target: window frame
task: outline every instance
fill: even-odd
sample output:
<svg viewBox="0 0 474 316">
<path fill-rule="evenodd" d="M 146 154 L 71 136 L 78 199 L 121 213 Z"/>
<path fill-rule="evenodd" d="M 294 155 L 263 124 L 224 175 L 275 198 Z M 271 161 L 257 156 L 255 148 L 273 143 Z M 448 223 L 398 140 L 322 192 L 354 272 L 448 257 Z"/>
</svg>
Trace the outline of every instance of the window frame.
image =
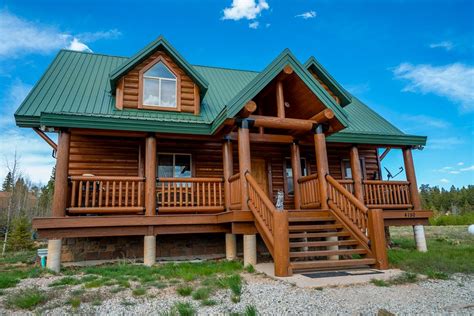
<svg viewBox="0 0 474 316">
<path fill-rule="evenodd" d="M 190 163 L 191 173 L 190 177 L 186 177 L 189 178 L 193 178 L 195 174 L 194 173 L 195 168 L 194 167 L 192 153 L 171 152 L 158 152 L 156 158 L 157 158 L 156 171 L 156 178 L 160 178 L 158 173 L 159 171 L 159 155 L 171 155 L 173 158 L 173 164 L 172 168 L 173 172 L 173 176 L 170 178 L 179 178 L 174 176 L 176 160 L 176 155 L 189 156 L 190 158 Z M 178 177 L 181 178 L 183 177 Z"/>
<path fill-rule="evenodd" d="M 351 169 L 351 163 L 350 159 L 346 158 L 343 159 L 341 159 L 341 170 L 342 180 L 353 180 L 353 177 L 349 178 L 347 177 L 346 172 L 345 166 L 345 162 L 348 162 Z M 361 170 L 362 180 L 366 180 L 367 176 L 366 173 L 366 169 L 365 158 L 361 157 L 359 157 L 360 164 Z M 351 171 L 351 176 L 352 174 L 352 169 Z"/>
<path fill-rule="evenodd" d="M 158 56 L 157 58 L 144 67 L 139 71 L 139 86 L 138 84 L 139 97 L 138 108 L 150 110 L 155 110 L 168 111 L 181 112 L 181 77 L 177 71 L 170 65 L 163 56 Z M 164 64 L 168 69 L 176 78 L 176 107 L 168 107 L 164 106 L 154 105 L 145 104 L 143 99 L 144 89 L 145 73 L 160 62 Z M 159 81 L 160 88 L 161 90 L 161 80 L 173 80 L 171 79 L 163 78 L 159 78 L 150 77 L 150 79 L 157 80 Z M 161 100 L 161 94 L 160 97 Z"/>
<path fill-rule="evenodd" d="M 288 167 L 287 160 L 290 160 L 290 168 L 292 167 L 291 164 L 291 157 L 284 157 L 283 164 L 283 172 L 284 184 L 284 188 L 285 196 L 288 197 L 294 197 L 294 191 L 290 194 L 288 190 L 288 182 L 289 180 L 287 176 L 286 170 Z M 309 161 L 310 160 L 305 157 L 300 157 L 300 160 L 304 160 L 305 162 L 306 174 L 308 175 L 310 174 Z M 304 176 L 303 171 L 302 169 L 302 175 L 300 176 Z M 293 178 L 291 177 L 290 181 L 293 181 Z"/>
</svg>

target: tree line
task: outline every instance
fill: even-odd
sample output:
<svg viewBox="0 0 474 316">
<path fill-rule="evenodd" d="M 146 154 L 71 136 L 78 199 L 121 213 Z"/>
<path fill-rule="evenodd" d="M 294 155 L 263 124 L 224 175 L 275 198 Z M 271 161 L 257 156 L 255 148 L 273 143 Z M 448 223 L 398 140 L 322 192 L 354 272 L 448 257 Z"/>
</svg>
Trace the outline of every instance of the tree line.
<svg viewBox="0 0 474 316">
<path fill-rule="evenodd" d="M 469 185 L 466 187 L 457 188 L 453 185 L 449 190 L 435 186 L 432 187 L 426 183 L 420 186 L 420 192 L 423 208 L 426 209 L 433 210 L 438 215 L 465 215 L 474 212 L 474 185 Z"/>
</svg>

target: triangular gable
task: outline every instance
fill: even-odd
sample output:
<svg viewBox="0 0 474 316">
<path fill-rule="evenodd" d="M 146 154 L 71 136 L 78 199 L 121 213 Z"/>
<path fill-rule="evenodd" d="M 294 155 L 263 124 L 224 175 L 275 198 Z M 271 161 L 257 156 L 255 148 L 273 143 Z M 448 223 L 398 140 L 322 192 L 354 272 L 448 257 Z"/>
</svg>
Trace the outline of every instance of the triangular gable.
<svg viewBox="0 0 474 316">
<path fill-rule="evenodd" d="M 177 51 L 163 36 L 159 36 L 157 39 L 149 44 L 117 68 L 110 73 L 110 81 L 113 92 L 115 89 L 118 79 L 127 73 L 159 49 L 163 49 L 175 62 L 181 69 L 186 72 L 199 87 L 202 95 L 207 89 L 208 85 L 207 81 L 190 65 Z"/>
<path fill-rule="evenodd" d="M 325 106 L 333 111 L 338 121 L 345 127 L 347 127 L 348 123 L 347 115 L 323 87 L 319 84 L 299 61 L 294 56 L 289 49 L 286 49 L 276 58 L 243 89 L 240 93 L 231 100 L 227 106 L 227 117 L 230 118 L 234 117 L 243 107 L 246 103 L 254 97 L 272 81 L 283 69 L 287 65 L 291 66 L 295 73 L 322 102 Z"/>
<path fill-rule="evenodd" d="M 304 67 L 307 69 L 314 72 L 318 77 L 331 91 L 333 93 L 339 98 L 341 106 L 345 106 L 351 103 L 351 98 L 350 94 L 346 92 L 344 88 L 338 83 L 316 59 L 316 58 L 312 56 L 305 62 Z"/>
</svg>

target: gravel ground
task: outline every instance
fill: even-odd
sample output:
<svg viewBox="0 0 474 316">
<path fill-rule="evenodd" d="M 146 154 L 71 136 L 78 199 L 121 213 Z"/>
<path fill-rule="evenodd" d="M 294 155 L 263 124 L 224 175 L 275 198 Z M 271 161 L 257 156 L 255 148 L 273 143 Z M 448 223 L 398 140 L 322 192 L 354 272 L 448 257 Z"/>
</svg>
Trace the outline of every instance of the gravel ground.
<svg viewBox="0 0 474 316">
<path fill-rule="evenodd" d="M 24 280 L 16 289 L 5 290 L 4 296 L 0 296 L 0 315 L 44 314 L 49 315 L 79 314 L 84 315 L 142 315 L 159 314 L 169 311 L 175 302 L 190 302 L 202 315 L 213 314 L 229 314 L 233 312 L 243 312 L 248 305 L 254 305 L 261 315 L 293 315 L 354 314 L 373 315 L 382 309 L 395 314 L 474 314 L 474 276 L 456 275 L 449 280 L 424 280 L 417 283 L 387 287 L 378 287 L 371 284 L 343 287 L 319 289 L 302 289 L 281 281 L 277 281 L 264 276 L 255 274 L 249 275 L 244 274 L 245 282 L 240 303 L 231 303 L 231 292 L 223 289 L 211 297 L 218 305 L 208 307 L 200 306 L 198 301 L 178 296 L 173 287 L 162 289 L 149 289 L 145 296 L 134 297 L 129 289 L 114 294 L 110 293 L 111 286 L 88 290 L 86 296 L 90 299 L 90 303 L 82 303 L 78 309 L 72 309 L 67 303 L 72 291 L 81 287 L 80 285 L 61 289 L 48 287 L 48 284 L 59 277 Z M 46 304 L 31 312 L 6 310 L 2 303 L 8 292 L 33 286 L 51 292 L 51 297 Z M 94 306 L 91 301 L 96 298 L 102 298 L 102 305 Z"/>
</svg>

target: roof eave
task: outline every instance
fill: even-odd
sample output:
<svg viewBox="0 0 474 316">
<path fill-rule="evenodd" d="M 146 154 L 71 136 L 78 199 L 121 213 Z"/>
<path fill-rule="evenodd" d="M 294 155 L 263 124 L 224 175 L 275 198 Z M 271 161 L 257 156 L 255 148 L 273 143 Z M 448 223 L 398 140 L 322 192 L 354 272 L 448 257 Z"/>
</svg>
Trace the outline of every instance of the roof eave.
<svg viewBox="0 0 474 316">
<path fill-rule="evenodd" d="M 390 135 L 355 133 L 346 133 L 342 132 L 333 134 L 327 137 L 327 142 L 344 143 L 369 144 L 380 145 L 408 146 L 426 146 L 427 136 L 407 135 Z"/>
<path fill-rule="evenodd" d="M 341 101 L 341 105 L 344 106 L 348 104 L 352 101 L 350 94 L 338 83 L 322 65 L 318 62 L 314 56 L 311 56 L 304 64 L 305 69 L 313 68 L 322 79 L 331 88 L 333 88 Z"/>
</svg>

